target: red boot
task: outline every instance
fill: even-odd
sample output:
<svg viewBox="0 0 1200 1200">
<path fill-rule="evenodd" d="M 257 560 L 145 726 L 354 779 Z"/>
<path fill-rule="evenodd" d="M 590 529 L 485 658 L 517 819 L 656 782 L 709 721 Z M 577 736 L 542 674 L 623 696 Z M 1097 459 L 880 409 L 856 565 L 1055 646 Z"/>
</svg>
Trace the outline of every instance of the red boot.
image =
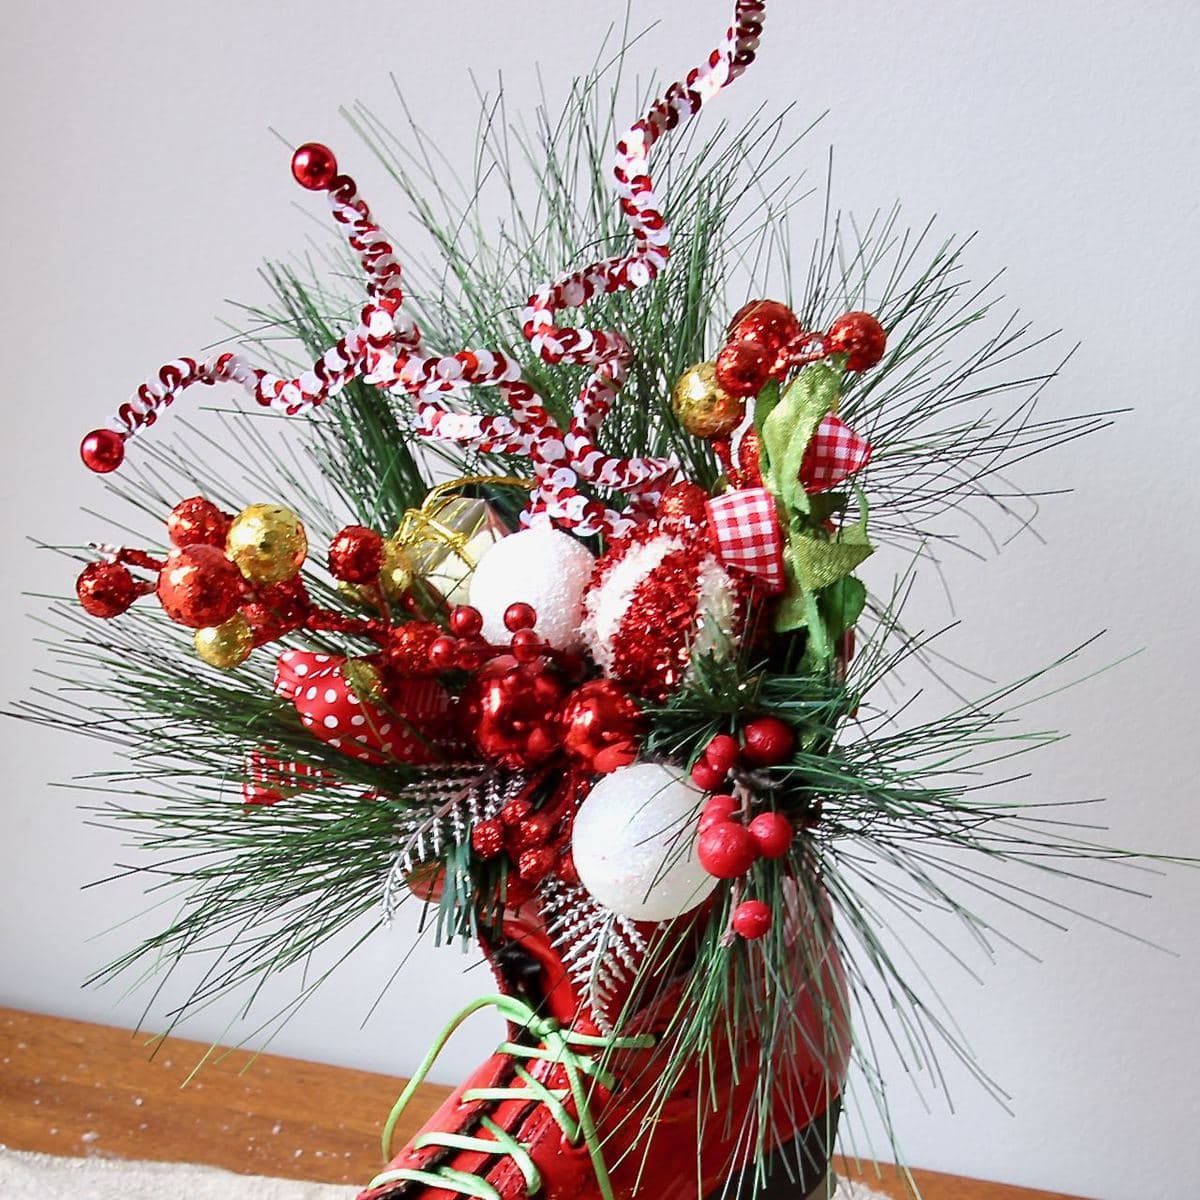
<svg viewBox="0 0 1200 1200">
<path fill-rule="evenodd" d="M 797 979 L 771 982 L 795 997 L 785 1037 L 776 1034 L 768 1053 L 775 1079 L 766 1097 L 756 1086 L 764 1049 L 755 1030 L 742 1030 L 739 1038 L 715 1031 L 707 1053 L 689 1055 L 674 1069 L 669 1049 L 698 981 L 683 971 L 610 1034 L 600 1032 L 608 1020 L 592 1011 L 572 984 L 568 968 L 540 916 L 524 910 L 505 920 L 502 944 L 485 948 L 504 994 L 475 1001 L 455 1019 L 415 1074 L 388 1122 L 389 1132 L 444 1043 L 460 1022 L 480 1008 L 495 1007 L 509 1021 L 509 1039 L 457 1090 L 369 1187 L 360 1200 L 391 1198 L 511 1200 L 534 1195 L 550 1200 L 694 1200 L 717 1196 L 798 1199 L 823 1192 L 848 1056 L 849 1035 L 844 979 L 824 910 L 806 938 L 797 937 L 796 964 L 811 964 Z"/>
</svg>

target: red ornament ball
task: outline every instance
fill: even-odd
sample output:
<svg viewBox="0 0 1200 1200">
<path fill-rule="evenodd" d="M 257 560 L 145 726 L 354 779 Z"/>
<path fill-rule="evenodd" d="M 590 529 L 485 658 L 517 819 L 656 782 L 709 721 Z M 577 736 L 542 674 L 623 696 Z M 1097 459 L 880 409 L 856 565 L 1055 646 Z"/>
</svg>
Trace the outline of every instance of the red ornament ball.
<svg viewBox="0 0 1200 1200">
<path fill-rule="evenodd" d="M 537 622 L 537 613 L 531 605 L 523 602 L 515 602 L 507 607 L 503 615 L 503 622 L 507 630 L 514 633 L 533 629 Z"/>
<path fill-rule="evenodd" d="M 505 835 L 504 826 L 498 818 L 490 818 L 479 822 L 471 831 L 471 841 L 473 850 L 482 858 L 489 859 L 497 857 L 504 849 Z"/>
<path fill-rule="evenodd" d="M 512 635 L 510 648 L 513 656 L 522 663 L 531 663 L 544 656 L 547 649 L 546 644 L 533 629 L 520 629 Z"/>
<path fill-rule="evenodd" d="M 703 757 L 712 766 L 727 773 L 732 770 L 738 765 L 741 755 L 741 750 L 736 740 L 728 734 L 719 734 L 714 736 L 705 749 Z"/>
<path fill-rule="evenodd" d="M 455 638 L 444 635 L 439 635 L 430 642 L 428 649 L 428 662 L 431 669 L 435 672 L 450 670 L 457 665 L 458 642 Z"/>
<path fill-rule="evenodd" d="M 768 905 L 758 900 L 746 900 L 737 905 L 732 915 L 731 924 L 735 933 L 747 940 L 756 940 L 764 936 L 772 925 L 772 914 Z"/>
<path fill-rule="evenodd" d="M 697 857 L 700 864 L 709 874 L 721 879 L 734 879 L 746 874 L 759 856 L 754 840 L 747 829 L 731 820 L 715 821 L 700 834 L 697 843 Z"/>
<path fill-rule="evenodd" d="M 294 152 L 291 162 L 291 170 L 294 178 L 304 188 L 317 191 L 331 189 L 338 173 L 338 165 L 333 152 L 326 146 L 320 143 L 310 142 L 302 145 Z"/>
<path fill-rule="evenodd" d="M 80 455 L 83 462 L 91 471 L 98 473 L 108 473 L 114 471 L 122 464 L 125 454 L 125 439 L 123 435 L 114 430 L 103 428 L 89 432 L 83 439 L 80 446 Z"/>
<path fill-rule="evenodd" d="M 781 765 L 790 758 L 795 747 L 795 734 L 791 727 L 777 717 L 758 717 L 747 723 L 742 730 L 743 742 L 742 753 L 744 758 L 751 766 L 762 767 Z"/>
<path fill-rule="evenodd" d="M 711 792 L 723 784 L 727 776 L 728 772 L 714 765 L 702 756 L 693 766 L 690 773 L 692 782 L 703 791 Z"/>
<path fill-rule="evenodd" d="M 510 655 L 502 655 L 485 664 L 467 685 L 461 700 L 467 725 L 482 756 L 502 766 L 517 770 L 539 765 L 554 756 L 560 749 L 558 717 L 566 687 L 558 674 L 541 663 L 522 663 Z"/>
<path fill-rule="evenodd" d="M 171 620 L 192 628 L 203 628 L 222 624 L 237 612 L 243 597 L 243 578 L 236 565 L 216 546 L 198 544 L 172 550 L 159 577 L 157 588 L 158 598 Z"/>
<path fill-rule="evenodd" d="M 676 520 L 684 520 L 704 525 L 707 518 L 707 504 L 710 497 L 703 487 L 689 481 L 682 481 L 671 485 L 664 491 L 658 505 L 657 512 L 660 517 Z"/>
<path fill-rule="evenodd" d="M 763 812 L 754 817 L 748 825 L 748 830 L 761 856 L 768 859 L 778 859 L 786 856 L 794 837 L 793 827 L 786 817 L 776 812 Z"/>
<path fill-rule="evenodd" d="M 604 774 L 635 762 L 644 725 L 641 709 L 624 688 L 612 680 L 599 679 L 583 684 L 568 696 L 560 717 L 563 748 L 586 771 Z"/>
<path fill-rule="evenodd" d="M 769 300 L 756 300 L 744 305 L 733 317 L 728 332 L 731 341 L 744 340 L 759 345 L 774 364 L 775 358 L 783 348 L 801 333 L 800 323 L 790 308 L 780 302 Z"/>
<path fill-rule="evenodd" d="M 556 852 L 548 847 L 539 847 L 523 851 L 519 856 L 517 867 L 520 878 L 527 883 L 538 883 L 552 872 L 557 862 Z"/>
<path fill-rule="evenodd" d="M 886 346 L 886 333 L 879 321 L 871 313 L 855 311 L 843 315 L 834 322 L 827 335 L 829 352 L 847 355 L 846 369 L 855 372 L 865 371 L 876 365 L 883 357 Z"/>
<path fill-rule="evenodd" d="M 360 525 L 350 525 L 340 530 L 331 541 L 328 556 L 329 570 L 336 579 L 353 584 L 364 584 L 378 578 L 383 562 L 384 542 L 381 534 L 374 530 Z"/>
<path fill-rule="evenodd" d="M 121 562 L 90 562 L 79 575 L 76 585 L 76 592 L 83 609 L 92 616 L 109 619 L 120 615 L 129 609 L 139 594 L 139 589 L 130 571 Z"/>
<path fill-rule="evenodd" d="M 698 831 L 702 833 L 711 826 L 719 822 L 731 820 L 738 807 L 738 802 L 734 796 L 722 793 L 711 796 L 705 805 L 698 824 Z"/>
<path fill-rule="evenodd" d="M 170 541 L 178 547 L 200 544 L 224 547 L 231 517 L 223 513 L 215 503 L 201 496 L 196 496 L 181 501 L 173 507 L 167 519 L 167 530 Z"/>
<path fill-rule="evenodd" d="M 431 646 L 442 636 L 440 627 L 429 621 L 411 621 L 391 629 L 388 634 L 388 641 L 384 649 L 384 661 L 388 670 L 398 676 L 405 678 L 418 678 L 435 673 L 430 658 Z"/>
<path fill-rule="evenodd" d="M 756 397 L 769 379 L 774 357 L 760 342 L 742 338 L 726 343 L 715 359 L 715 372 L 717 381 L 727 393 L 742 398 Z"/>
<path fill-rule="evenodd" d="M 475 637 L 480 634 L 483 626 L 483 618 L 479 610 L 467 605 L 461 605 L 454 608 L 450 614 L 449 623 L 452 632 L 459 637 Z"/>
</svg>

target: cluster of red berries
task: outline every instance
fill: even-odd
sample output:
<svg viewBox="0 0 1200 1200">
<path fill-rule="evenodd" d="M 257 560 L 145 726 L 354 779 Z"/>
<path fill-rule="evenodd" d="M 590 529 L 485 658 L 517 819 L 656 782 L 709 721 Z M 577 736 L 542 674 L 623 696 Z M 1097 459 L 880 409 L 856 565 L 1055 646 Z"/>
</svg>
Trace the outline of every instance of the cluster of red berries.
<svg viewBox="0 0 1200 1200">
<path fill-rule="evenodd" d="M 715 359 L 715 377 L 721 388 L 730 395 L 748 399 L 758 395 L 769 379 L 782 379 L 790 372 L 808 363 L 837 354 L 844 355 L 846 370 L 860 372 L 875 366 L 882 358 L 886 345 L 886 334 L 878 320 L 867 312 L 851 312 L 837 318 L 826 333 L 804 330 L 797 316 L 785 304 L 770 300 L 755 300 L 742 307 L 734 316 L 729 326 L 726 343 Z"/>
<path fill-rule="evenodd" d="M 795 747 L 795 733 L 789 725 L 778 718 L 766 716 L 751 719 L 741 728 L 741 742 L 730 734 L 718 734 L 709 743 L 691 770 L 691 777 L 694 784 L 703 791 L 713 792 L 723 785 L 731 773 L 741 767 L 758 768 L 782 765 L 791 757 Z"/>
<path fill-rule="evenodd" d="M 531 663 L 546 657 L 562 658 L 561 654 L 539 637 L 535 631 L 538 617 L 534 608 L 527 603 L 517 602 L 508 606 L 503 616 L 504 625 L 511 635 L 509 645 L 504 648 L 493 646 L 482 637 L 483 617 L 477 608 L 466 605 L 456 606 L 449 615 L 449 632 L 434 639 L 427 648 L 430 666 L 439 672 L 456 668 L 474 671 L 497 653 L 508 653 L 520 663 Z"/>
<path fill-rule="evenodd" d="M 569 792 L 534 812 L 532 800 L 524 794 L 507 801 L 497 815 L 477 823 L 471 833 L 472 848 L 481 859 L 492 860 L 505 853 L 516 869 L 509 874 L 506 899 L 510 905 L 520 903 L 529 896 L 536 885 L 552 873 L 567 883 L 577 884 L 578 880 L 570 850 L 563 835 L 564 818 L 570 806 L 571 797 Z"/>
</svg>

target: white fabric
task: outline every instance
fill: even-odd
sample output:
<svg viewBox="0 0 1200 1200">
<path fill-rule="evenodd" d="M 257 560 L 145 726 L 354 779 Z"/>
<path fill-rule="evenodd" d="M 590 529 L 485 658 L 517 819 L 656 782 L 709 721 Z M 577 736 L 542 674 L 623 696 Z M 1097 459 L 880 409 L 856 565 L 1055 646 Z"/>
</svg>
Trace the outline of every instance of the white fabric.
<svg viewBox="0 0 1200 1200">
<path fill-rule="evenodd" d="M 189 1200 L 352 1200 L 359 1189 L 346 1185 L 333 1185 L 235 1174 L 221 1169 L 190 1164 L 132 1161 L 103 1157 L 72 1158 L 10 1150 L 0 1146 L 0 1199 L 5 1200 L 163 1200 L 167 1197 L 185 1197 Z M 841 1181 L 833 1200 L 884 1200 L 888 1199 L 857 1184 Z"/>
</svg>

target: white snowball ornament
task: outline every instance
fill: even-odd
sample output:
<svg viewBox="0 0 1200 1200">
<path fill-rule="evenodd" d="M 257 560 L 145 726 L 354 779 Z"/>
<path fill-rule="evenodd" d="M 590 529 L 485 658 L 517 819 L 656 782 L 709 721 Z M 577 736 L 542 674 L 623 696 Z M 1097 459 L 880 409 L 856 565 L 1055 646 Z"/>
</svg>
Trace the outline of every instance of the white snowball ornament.
<svg viewBox="0 0 1200 1200">
<path fill-rule="evenodd" d="M 470 604 L 483 615 L 483 638 L 495 645 L 506 645 L 512 636 L 504 623 L 504 613 L 513 603 L 527 603 L 537 612 L 536 632 L 542 639 L 559 650 L 575 650 L 581 645 L 582 597 L 595 563 L 591 552 L 572 536 L 543 524 L 506 536 L 489 548 L 477 565 L 470 581 Z"/>
<path fill-rule="evenodd" d="M 677 770 L 656 763 L 638 763 L 618 769 L 597 781 L 575 816 L 572 844 L 573 861 L 582 885 L 602 904 L 620 915 L 639 921 L 660 922 L 676 918 L 702 903 L 717 886 L 718 880 L 703 869 L 696 858 L 695 842 L 703 795 Z"/>
</svg>

